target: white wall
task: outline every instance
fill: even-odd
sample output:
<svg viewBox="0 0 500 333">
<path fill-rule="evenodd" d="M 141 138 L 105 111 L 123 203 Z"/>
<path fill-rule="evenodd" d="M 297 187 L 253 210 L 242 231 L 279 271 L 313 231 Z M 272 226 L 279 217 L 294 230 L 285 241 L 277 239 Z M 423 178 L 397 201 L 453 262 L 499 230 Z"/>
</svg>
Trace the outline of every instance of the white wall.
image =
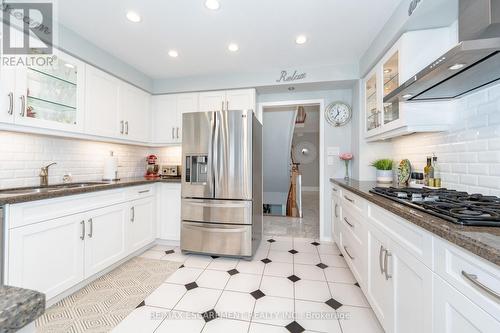
<svg viewBox="0 0 500 333">
<path fill-rule="evenodd" d="M 345 126 L 337 128 L 332 127 L 328 124 L 324 124 L 323 142 L 323 149 L 324 163 L 322 166 L 324 170 L 324 176 L 322 180 L 322 184 L 324 189 L 324 195 L 322 205 L 324 228 L 319 232 L 322 239 L 331 239 L 331 226 L 329 222 L 331 219 L 331 203 L 330 178 L 342 178 L 344 174 L 343 164 L 336 158 L 334 158 L 334 165 L 327 165 L 327 160 L 326 156 L 328 147 L 339 147 L 340 152 L 348 152 L 352 150 L 351 139 L 351 133 L 352 123 Z M 353 97 L 353 93 L 352 89 L 341 89 L 339 90 L 328 90 L 269 94 L 258 94 L 257 99 L 258 103 L 298 100 L 302 100 L 323 99 L 325 107 L 330 103 L 336 101 L 342 101 L 352 105 Z M 323 123 L 325 118 L 322 114 L 320 118 Z"/>
<path fill-rule="evenodd" d="M 155 154 L 159 155 L 161 164 L 180 164 L 180 147 L 152 148 L 72 139 L 0 131 L 0 188 L 4 188 L 39 185 L 39 173 L 42 166 L 52 162 L 59 163 L 50 168 L 50 183 L 61 183 L 64 174 L 71 173 L 74 181 L 97 181 L 102 179 L 103 163 L 105 157 L 109 155 L 111 149 L 119 159 L 119 176 L 123 178 L 144 176 L 146 168 L 146 155 Z"/>
<path fill-rule="evenodd" d="M 308 188 L 319 188 L 319 154 L 317 154 L 315 159 L 310 163 L 305 164 L 303 163 L 300 164 L 299 169 L 302 176 L 302 186 L 307 188 L 305 190 Z M 293 139 L 293 144 L 294 146 L 302 142 L 308 142 L 312 144 L 316 147 L 317 151 L 319 151 L 319 132 L 307 132 L 305 133 L 295 133 Z"/>
<path fill-rule="evenodd" d="M 417 134 L 392 140 L 391 146 L 393 157 L 397 160 L 404 158 L 410 159 L 414 168 L 418 170 L 422 170 L 428 155 L 436 154 L 440 163 L 442 174 L 443 186 L 464 191 L 500 196 L 500 84 L 493 87 L 481 90 L 454 102 L 455 109 L 455 120 L 450 131 L 441 133 Z"/>
</svg>

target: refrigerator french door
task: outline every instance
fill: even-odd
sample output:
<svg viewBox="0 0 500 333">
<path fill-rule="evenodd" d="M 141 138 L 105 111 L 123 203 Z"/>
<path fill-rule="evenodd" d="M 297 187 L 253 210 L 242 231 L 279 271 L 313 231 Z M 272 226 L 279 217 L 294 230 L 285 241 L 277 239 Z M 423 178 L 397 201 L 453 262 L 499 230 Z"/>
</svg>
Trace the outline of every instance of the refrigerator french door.
<svg viewBox="0 0 500 333">
<path fill-rule="evenodd" d="M 191 252 L 235 256 L 251 256 L 260 239 L 262 231 L 261 198 L 261 174 L 260 170 L 261 160 L 261 126 L 250 109 L 241 111 L 224 111 L 183 114 L 183 136 L 182 153 L 183 157 L 181 250 Z"/>
</svg>

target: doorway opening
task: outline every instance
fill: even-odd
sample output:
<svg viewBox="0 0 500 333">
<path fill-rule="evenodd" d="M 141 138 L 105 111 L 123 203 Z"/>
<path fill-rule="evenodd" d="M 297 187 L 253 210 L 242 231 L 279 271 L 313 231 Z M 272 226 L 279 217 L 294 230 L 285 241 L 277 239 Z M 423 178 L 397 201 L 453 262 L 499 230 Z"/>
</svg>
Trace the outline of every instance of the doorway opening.
<svg viewBox="0 0 500 333">
<path fill-rule="evenodd" d="M 264 234 L 276 236 L 289 236 L 319 239 L 320 233 L 320 152 L 320 111 L 321 107 L 319 103 L 292 103 L 281 105 L 262 106 L 263 129 L 263 178 Z"/>
</svg>

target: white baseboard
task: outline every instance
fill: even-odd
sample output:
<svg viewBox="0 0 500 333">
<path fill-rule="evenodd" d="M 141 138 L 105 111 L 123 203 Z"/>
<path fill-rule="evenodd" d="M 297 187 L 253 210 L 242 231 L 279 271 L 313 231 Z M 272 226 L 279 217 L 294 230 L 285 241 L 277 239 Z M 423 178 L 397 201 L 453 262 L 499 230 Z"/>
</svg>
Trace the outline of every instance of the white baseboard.
<svg viewBox="0 0 500 333">
<path fill-rule="evenodd" d="M 302 191 L 305 192 L 319 192 L 320 188 L 319 187 L 303 186 L 302 187 Z"/>
</svg>

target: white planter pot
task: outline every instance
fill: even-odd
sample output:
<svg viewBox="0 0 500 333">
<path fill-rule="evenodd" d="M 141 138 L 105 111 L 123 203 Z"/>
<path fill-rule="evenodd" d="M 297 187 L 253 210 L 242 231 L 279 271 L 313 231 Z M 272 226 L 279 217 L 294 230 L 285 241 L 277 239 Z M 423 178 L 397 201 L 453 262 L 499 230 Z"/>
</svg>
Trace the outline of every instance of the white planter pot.
<svg viewBox="0 0 500 333">
<path fill-rule="evenodd" d="M 382 183 L 392 183 L 393 181 L 393 170 L 377 170 L 376 172 L 376 176 L 377 182 Z"/>
</svg>

